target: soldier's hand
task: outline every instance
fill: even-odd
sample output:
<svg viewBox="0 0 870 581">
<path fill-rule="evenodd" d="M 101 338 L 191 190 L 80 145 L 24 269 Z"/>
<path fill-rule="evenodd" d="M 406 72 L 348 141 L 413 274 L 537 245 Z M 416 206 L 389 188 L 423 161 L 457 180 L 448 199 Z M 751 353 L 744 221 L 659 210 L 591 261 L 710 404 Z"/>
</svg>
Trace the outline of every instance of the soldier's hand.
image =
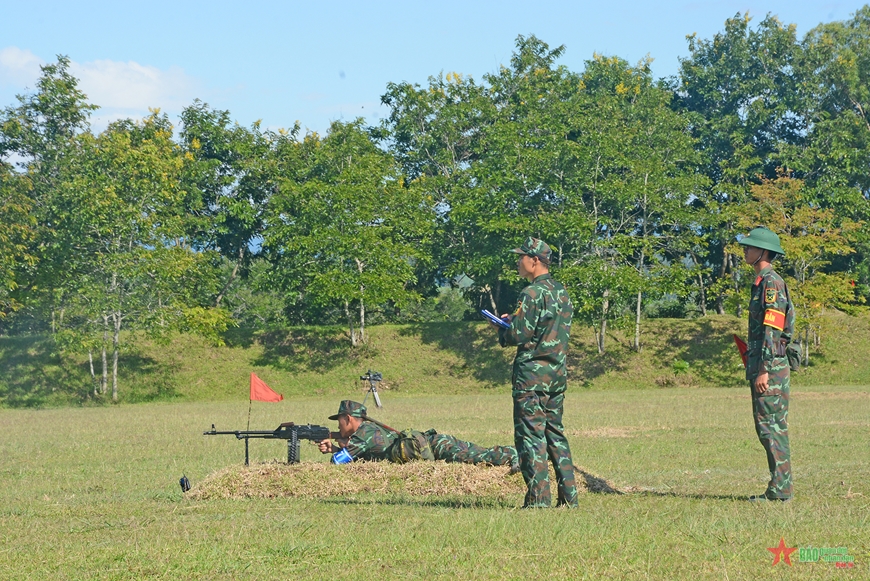
<svg viewBox="0 0 870 581">
<path fill-rule="evenodd" d="M 326 454 L 332 453 L 332 445 L 331 440 L 327 439 L 319 442 L 318 446 L 321 453 Z"/>
<path fill-rule="evenodd" d="M 760 394 L 765 392 L 768 388 L 768 384 L 769 374 L 765 372 L 758 375 L 755 380 L 755 386 L 756 392 Z"/>
</svg>

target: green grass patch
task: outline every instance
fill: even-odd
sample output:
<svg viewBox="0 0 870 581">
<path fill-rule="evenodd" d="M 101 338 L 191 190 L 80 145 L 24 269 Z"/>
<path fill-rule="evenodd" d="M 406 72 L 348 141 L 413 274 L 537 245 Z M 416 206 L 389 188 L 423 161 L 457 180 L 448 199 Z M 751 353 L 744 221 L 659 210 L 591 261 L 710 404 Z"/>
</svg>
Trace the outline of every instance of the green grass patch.
<svg viewBox="0 0 870 581">
<path fill-rule="evenodd" d="M 867 579 L 870 560 L 870 386 L 809 387 L 796 384 L 790 412 L 796 497 L 792 503 L 755 506 L 744 499 L 765 489 L 765 457 L 753 431 L 748 390 L 722 388 L 623 390 L 571 390 L 566 400 L 565 421 L 576 464 L 590 477 L 607 481 L 618 494 L 591 489 L 580 495 L 580 509 L 521 510 L 521 487 L 500 468 L 489 469 L 440 464 L 330 466 L 311 444 L 302 445 L 302 464 L 292 468 L 275 463 L 287 455 L 283 441 L 251 441 L 252 467 L 243 469 L 244 445 L 232 437 L 205 437 L 200 434 L 214 423 L 221 429 L 245 428 L 248 409 L 246 401 L 155 403 L 86 408 L 0 410 L 0 480 L 0 578 L 9 580 L 232 579 L 603 579 Z M 505 390 L 462 395 L 392 394 L 375 416 L 394 427 L 434 428 L 486 446 L 511 442 L 511 399 Z M 284 420 L 334 425 L 325 419 L 348 392 L 331 396 L 293 397 L 276 404 L 253 404 L 251 429 L 272 428 Z M 828 563 L 782 562 L 773 569 L 771 552 L 782 536 L 789 547 L 847 547 L 857 568 L 843 571 Z M 206 490 L 245 490 L 235 478 L 253 472 L 252 494 L 210 495 Z M 183 496 L 177 482 L 183 473 L 194 483 L 193 495 Z M 467 479 L 492 483 L 469 491 Z"/>
</svg>

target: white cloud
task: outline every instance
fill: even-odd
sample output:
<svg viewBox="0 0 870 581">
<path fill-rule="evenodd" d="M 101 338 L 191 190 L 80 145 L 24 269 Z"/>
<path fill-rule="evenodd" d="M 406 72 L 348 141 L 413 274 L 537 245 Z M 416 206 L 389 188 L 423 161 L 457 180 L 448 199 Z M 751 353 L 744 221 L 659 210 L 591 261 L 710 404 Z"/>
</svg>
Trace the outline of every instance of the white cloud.
<svg viewBox="0 0 870 581">
<path fill-rule="evenodd" d="M 178 111 L 193 101 L 199 89 L 198 81 L 187 75 L 180 67 L 171 67 L 167 70 L 162 70 L 152 66 L 140 64 L 134 61 L 123 62 L 107 60 L 100 60 L 84 63 L 72 62 L 70 69 L 72 74 L 80 80 L 80 88 L 88 97 L 89 101 L 107 109 L 117 109 L 147 112 L 148 107 L 171 111 Z"/>
<path fill-rule="evenodd" d="M 199 82 L 176 66 L 164 69 L 131 61 L 124 62 L 105 59 L 81 63 L 73 60 L 70 64 L 70 73 L 79 80 L 79 89 L 85 93 L 89 102 L 102 108 L 91 117 L 93 128 L 100 130 L 113 120 L 129 117 L 138 118 L 148 115 L 149 108 L 157 108 L 172 115 L 178 113 L 203 91 Z M 27 88 L 33 90 L 40 73 L 40 66 L 46 62 L 30 51 L 13 46 L 0 49 L 0 85 L 10 85 L 19 90 Z"/>
<path fill-rule="evenodd" d="M 44 63 L 40 58 L 28 50 L 23 50 L 13 46 L 0 49 L 0 83 L 14 85 L 22 88 L 28 86 L 33 87 L 40 73 L 40 65 Z"/>
</svg>

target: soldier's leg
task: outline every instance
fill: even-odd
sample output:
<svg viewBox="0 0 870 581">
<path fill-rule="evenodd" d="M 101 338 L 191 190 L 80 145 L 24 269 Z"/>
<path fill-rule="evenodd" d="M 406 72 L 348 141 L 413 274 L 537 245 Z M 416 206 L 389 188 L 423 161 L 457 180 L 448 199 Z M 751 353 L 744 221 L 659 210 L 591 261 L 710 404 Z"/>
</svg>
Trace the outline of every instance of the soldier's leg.
<svg viewBox="0 0 870 581">
<path fill-rule="evenodd" d="M 578 504 L 577 490 L 573 463 L 569 444 L 564 432 L 562 417 L 564 398 L 564 393 L 547 397 L 543 406 L 547 416 L 546 435 L 548 456 L 554 467 L 557 483 L 558 495 L 557 505 L 566 505 L 575 508 Z"/>
<path fill-rule="evenodd" d="M 514 395 L 514 414 L 515 444 L 519 459 L 519 466 L 527 487 L 524 503 L 524 507 L 550 507 L 551 498 L 547 460 L 546 429 L 546 413 L 541 405 L 540 394 L 533 392 L 525 392 Z"/>
<path fill-rule="evenodd" d="M 444 434 L 438 434 L 429 440 L 436 460 L 443 460 L 447 462 L 456 462 L 476 464 L 503 465 L 510 465 L 516 462 L 517 454 L 513 447 L 501 446 L 494 446 L 490 448 L 484 448 L 474 443 L 460 440 L 452 436 Z"/>
<path fill-rule="evenodd" d="M 771 476 L 765 495 L 769 498 L 791 498 L 793 490 L 790 462 L 790 448 L 788 436 L 788 415 L 789 381 L 786 379 L 777 386 L 781 394 L 757 397 L 753 399 L 755 425 L 758 438 L 765 450 L 768 462 L 768 466 Z"/>
</svg>

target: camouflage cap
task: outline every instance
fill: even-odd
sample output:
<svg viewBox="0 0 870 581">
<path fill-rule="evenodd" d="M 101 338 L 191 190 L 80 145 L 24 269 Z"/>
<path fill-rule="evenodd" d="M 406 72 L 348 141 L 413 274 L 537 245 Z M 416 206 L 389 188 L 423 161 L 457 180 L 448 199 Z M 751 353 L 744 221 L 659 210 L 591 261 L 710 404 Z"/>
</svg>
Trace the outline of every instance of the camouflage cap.
<svg viewBox="0 0 870 581">
<path fill-rule="evenodd" d="M 528 237 L 524 244 L 521 247 L 510 250 L 514 253 L 536 257 L 544 263 L 549 265 L 552 253 L 552 252 L 548 244 L 541 240 L 533 237 Z"/>
<path fill-rule="evenodd" d="M 344 400 L 340 402 L 338 411 L 335 415 L 329 416 L 329 420 L 337 420 L 342 415 L 349 415 L 347 416 L 362 418 L 366 416 L 366 408 L 363 404 L 349 400 Z"/>
</svg>

